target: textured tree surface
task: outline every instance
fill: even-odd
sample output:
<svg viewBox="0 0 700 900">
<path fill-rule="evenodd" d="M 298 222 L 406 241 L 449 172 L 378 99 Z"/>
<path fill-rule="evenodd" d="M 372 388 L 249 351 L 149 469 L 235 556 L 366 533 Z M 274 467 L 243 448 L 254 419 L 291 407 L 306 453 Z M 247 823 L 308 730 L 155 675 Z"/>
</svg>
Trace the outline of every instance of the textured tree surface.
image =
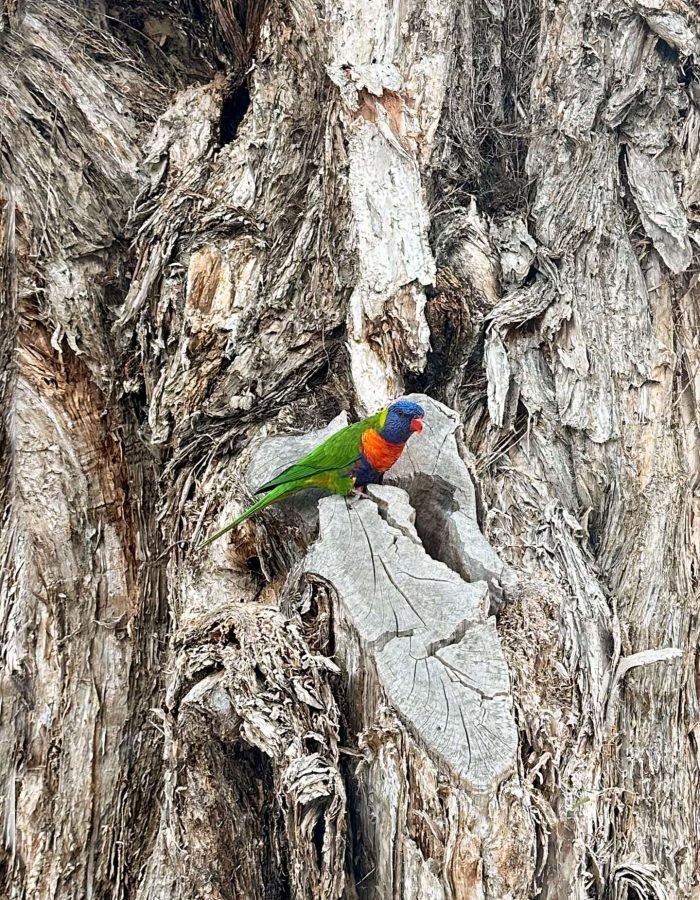
<svg viewBox="0 0 700 900">
<path fill-rule="evenodd" d="M 332 900 L 664 900 L 700 897 L 698 642 L 700 313 L 700 14 L 690 0 L 405 0 L 82 0 L 0 0 L 0 370 L 2 503 L 0 590 L 0 897 L 4 900 Z M 337 428 L 405 393 L 426 405 L 426 426 L 381 485 L 347 499 L 309 494 L 274 506 L 201 552 L 200 541 L 243 509 L 255 487 Z"/>
</svg>

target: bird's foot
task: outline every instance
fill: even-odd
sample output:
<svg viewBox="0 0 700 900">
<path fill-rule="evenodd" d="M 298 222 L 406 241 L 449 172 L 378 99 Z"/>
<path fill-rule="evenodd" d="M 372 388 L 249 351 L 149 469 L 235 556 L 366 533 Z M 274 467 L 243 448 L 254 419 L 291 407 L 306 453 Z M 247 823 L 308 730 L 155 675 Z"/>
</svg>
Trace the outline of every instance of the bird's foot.
<svg viewBox="0 0 700 900">
<path fill-rule="evenodd" d="M 351 489 L 351 493 L 357 495 L 362 496 L 366 496 L 366 490 L 364 485 L 360 486 L 356 486 Z"/>
</svg>

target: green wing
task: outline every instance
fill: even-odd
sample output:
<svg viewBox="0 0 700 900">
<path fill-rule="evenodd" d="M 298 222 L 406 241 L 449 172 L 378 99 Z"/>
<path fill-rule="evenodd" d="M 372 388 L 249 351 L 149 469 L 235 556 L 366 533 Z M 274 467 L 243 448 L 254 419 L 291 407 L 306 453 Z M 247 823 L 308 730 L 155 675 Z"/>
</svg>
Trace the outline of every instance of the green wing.
<svg viewBox="0 0 700 900">
<path fill-rule="evenodd" d="M 337 432 L 299 461 L 259 488 L 257 492 L 266 494 L 234 520 L 202 543 L 198 549 L 202 549 L 236 527 L 251 516 L 281 499 L 309 486 L 319 486 L 345 495 L 354 483 L 347 477 L 347 471 L 360 456 L 362 436 L 367 428 L 381 428 L 386 420 L 386 409 L 373 416 L 348 426 Z"/>
<path fill-rule="evenodd" d="M 267 492 L 283 485 L 314 480 L 323 473 L 342 472 L 350 468 L 360 457 L 362 436 L 367 428 L 380 427 L 385 417 L 385 410 L 357 423 L 349 425 L 337 432 L 297 462 L 257 489 L 256 493 Z"/>
</svg>

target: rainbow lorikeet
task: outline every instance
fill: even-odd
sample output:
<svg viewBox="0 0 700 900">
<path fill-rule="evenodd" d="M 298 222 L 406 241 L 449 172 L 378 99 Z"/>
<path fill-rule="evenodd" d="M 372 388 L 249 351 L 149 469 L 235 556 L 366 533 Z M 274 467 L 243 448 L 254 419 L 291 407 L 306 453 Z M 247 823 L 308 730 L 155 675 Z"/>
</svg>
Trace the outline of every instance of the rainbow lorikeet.
<svg viewBox="0 0 700 900">
<path fill-rule="evenodd" d="M 300 460 L 260 487 L 255 493 L 264 493 L 263 497 L 247 509 L 235 520 L 206 540 L 200 547 L 205 547 L 262 509 L 305 488 L 323 488 L 345 497 L 354 489 L 381 481 L 383 474 L 399 459 L 411 433 L 422 431 L 424 411 L 420 405 L 407 400 L 399 400 L 379 412 L 359 422 L 349 425 L 337 432 Z"/>
</svg>

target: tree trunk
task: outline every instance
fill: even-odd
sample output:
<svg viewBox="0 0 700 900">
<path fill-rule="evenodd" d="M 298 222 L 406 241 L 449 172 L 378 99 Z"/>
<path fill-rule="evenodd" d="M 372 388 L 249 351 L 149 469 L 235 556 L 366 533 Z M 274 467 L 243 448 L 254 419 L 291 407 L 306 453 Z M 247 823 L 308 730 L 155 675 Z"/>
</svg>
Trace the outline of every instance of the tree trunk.
<svg viewBox="0 0 700 900">
<path fill-rule="evenodd" d="M 698 874 L 698 488 L 700 109 L 700 16 L 683 0 L 575 0 L 535 2 L 240 0 L 0 0 L 2 380 L 2 531 L 0 733 L 0 898 L 457 900 L 700 898 Z M 404 393 L 425 404 L 427 425 L 384 481 L 361 498 L 304 496 L 272 508 L 200 552 L 201 539 L 240 512 L 257 486 L 335 429 Z"/>
</svg>

